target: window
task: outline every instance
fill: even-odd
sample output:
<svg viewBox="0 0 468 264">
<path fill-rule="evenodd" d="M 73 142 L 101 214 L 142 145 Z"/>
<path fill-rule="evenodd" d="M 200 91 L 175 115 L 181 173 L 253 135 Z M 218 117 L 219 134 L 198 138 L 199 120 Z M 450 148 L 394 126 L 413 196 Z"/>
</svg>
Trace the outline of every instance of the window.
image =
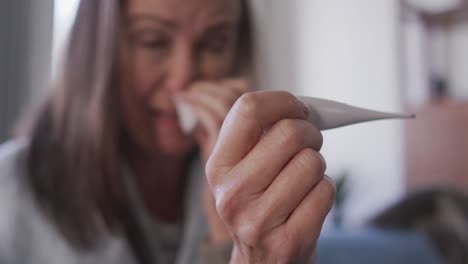
<svg viewBox="0 0 468 264">
<path fill-rule="evenodd" d="M 59 60 L 64 47 L 66 43 L 67 38 L 75 17 L 79 2 L 79 0 L 54 0 L 54 22 L 53 35 L 52 68 L 52 75 L 54 78 Z"/>
</svg>

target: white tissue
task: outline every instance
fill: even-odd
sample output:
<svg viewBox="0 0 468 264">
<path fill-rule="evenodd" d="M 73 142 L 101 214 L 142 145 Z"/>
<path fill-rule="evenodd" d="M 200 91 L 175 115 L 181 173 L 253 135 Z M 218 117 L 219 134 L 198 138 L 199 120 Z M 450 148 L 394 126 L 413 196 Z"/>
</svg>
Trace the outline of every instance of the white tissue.
<svg viewBox="0 0 468 264">
<path fill-rule="evenodd" d="M 178 117 L 180 125 L 182 130 L 185 134 L 189 134 L 193 132 L 195 129 L 198 122 L 198 118 L 192 106 L 181 98 L 175 95 L 174 100 Z"/>
</svg>

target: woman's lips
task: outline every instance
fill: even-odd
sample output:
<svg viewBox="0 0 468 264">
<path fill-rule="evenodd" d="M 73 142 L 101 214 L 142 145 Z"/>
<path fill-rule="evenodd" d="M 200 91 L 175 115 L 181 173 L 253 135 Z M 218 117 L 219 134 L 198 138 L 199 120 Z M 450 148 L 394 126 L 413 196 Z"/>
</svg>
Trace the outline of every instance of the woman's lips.
<svg viewBox="0 0 468 264">
<path fill-rule="evenodd" d="M 180 126 L 178 117 L 176 113 L 175 112 L 155 111 L 151 114 L 153 115 L 153 119 L 157 125 L 158 126 L 180 130 Z"/>
</svg>

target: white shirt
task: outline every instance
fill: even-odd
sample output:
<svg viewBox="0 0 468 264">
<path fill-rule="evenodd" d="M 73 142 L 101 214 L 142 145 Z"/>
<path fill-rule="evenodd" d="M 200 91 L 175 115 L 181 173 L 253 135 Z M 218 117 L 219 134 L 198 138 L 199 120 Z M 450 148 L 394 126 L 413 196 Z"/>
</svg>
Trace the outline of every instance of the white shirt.
<svg viewBox="0 0 468 264">
<path fill-rule="evenodd" d="M 12 141 L 0 146 L 0 264 L 76 264 L 81 263 L 98 264 L 132 264 L 136 262 L 127 242 L 123 237 L 111 234 L 105 234 L 99 240 L 99 246 L 94 250 L 87 252 L 80 251 L 70 246 L 50 221 L 41 211 L 25 181 L 25 156 L 28 145 L 25 141 Z M 201 204 L 203 176 L 199 167 L 195 166 L 192 170 L 189 179 L 187 192 L 185 196 L 184 221 L 181 227 L 180 244 L 175 264 L 200 263 L 200 246 L 207 230 Z M 127 188 L 131 196 L 148 241 L 157 253 L 157 241 L 154 237 L 154 223 L 142 205 L 131 177 L 127 177 Z"/>
</svg>

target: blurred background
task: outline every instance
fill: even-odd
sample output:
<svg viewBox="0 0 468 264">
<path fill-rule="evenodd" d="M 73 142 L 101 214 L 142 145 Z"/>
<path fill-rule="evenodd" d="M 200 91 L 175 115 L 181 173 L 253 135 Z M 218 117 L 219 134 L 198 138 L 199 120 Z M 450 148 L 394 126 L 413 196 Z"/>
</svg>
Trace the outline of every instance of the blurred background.
<svg viewBox="0 0 468 264">
<path fill-rule="evenodd" d="M 257 66 L 258 88 L 288 90 L 297 94 L 337 100 L 354 105 L 383 111 L 416 113 L 418 118 L 408 121 L 379 121 L 324 132 L 323 153 L 328 163 L 327 173 L 343 184 L 338 206 L 331 215 L 325 229 L 335 228 L 338 223 L 342 228 L 353 229 L 360 227 L 413 191 L 442 186 L 467 192 L 468 188 L 468 2 L 460 0 L 252 0 L 257 40 Z M 35 98 L 41 96 L 59 65 L 58 60 L 77 7 L 78 0 L 2 0 L 0 4 L 0 126 L 0 141 L 5 141 L 11 136 L 14 123 L 21 111 Z"/>
</svg>

